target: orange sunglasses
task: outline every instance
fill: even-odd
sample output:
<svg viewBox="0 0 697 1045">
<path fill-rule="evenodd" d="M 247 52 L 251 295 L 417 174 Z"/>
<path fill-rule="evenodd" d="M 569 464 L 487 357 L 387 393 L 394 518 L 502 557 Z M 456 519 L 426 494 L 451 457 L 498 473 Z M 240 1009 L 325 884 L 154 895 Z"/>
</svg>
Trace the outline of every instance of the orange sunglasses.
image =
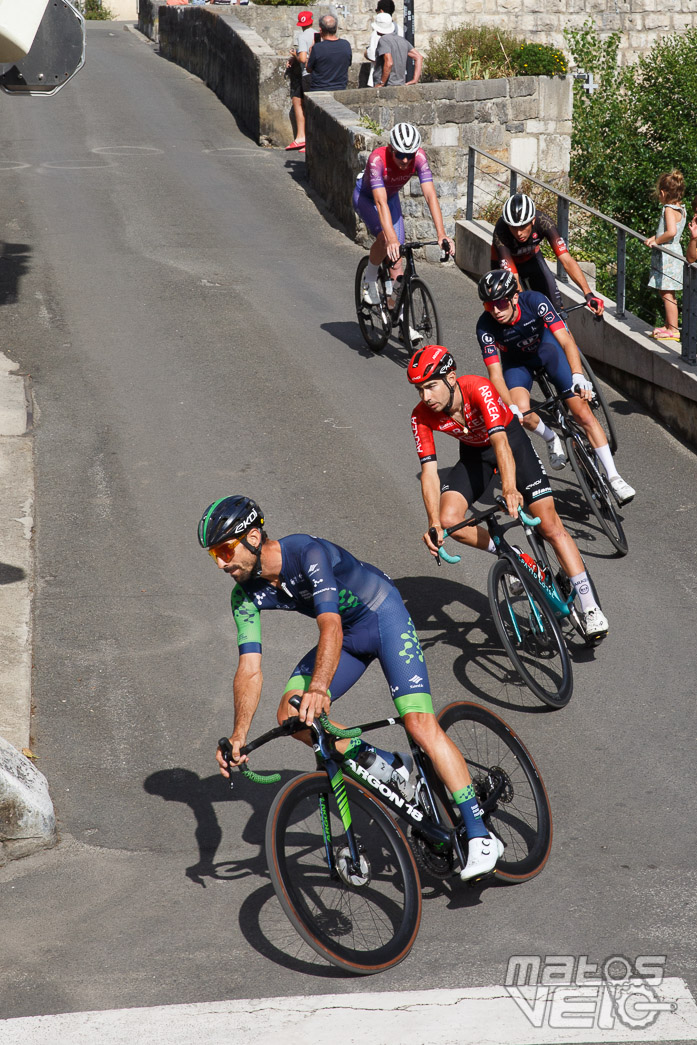
<svg viewBox="0 0 697 1045">
<path fill-rule="evenodd" d="M 235 548 L 241 543 L 241 539 L 232 539 L 211 547 L 208 550 L 210 556 L 215 559 L 220 559 L 227 564 L 232 560 Z"/>
</svg>

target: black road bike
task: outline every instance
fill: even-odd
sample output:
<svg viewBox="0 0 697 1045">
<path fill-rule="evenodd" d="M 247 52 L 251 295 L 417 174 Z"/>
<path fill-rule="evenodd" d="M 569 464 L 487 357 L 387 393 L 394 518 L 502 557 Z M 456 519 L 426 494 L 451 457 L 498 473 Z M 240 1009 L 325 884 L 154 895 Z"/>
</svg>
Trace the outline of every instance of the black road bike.
<svg viewBox="0 0 697 1045">
<path fill-rule="evenodd" d="M 543 367 L 533 371 L 543 397 L 543 402 L 534 404 L 533 412 L 541 415 L 547 423 L 558 430 L 563 440 L 566 452 L 584 498 L 591 512 L 617 552 L 623 556 L 627 554 L 628 544 L 621 519 L 605 471 L 601 465 L 585 432 L 572 415 L 565 400 L 561 399 Z"/>
<path fill-rule="evenodd" d="M 617 452 L 618 444 L 616 427 L 606 399 L 599 382 L 588 360 L 581 350 L 577 345 L 581 361 L 583 374 L 593 387 L 593 397 L 589 404 L 606 435 L 610 450 L 613 455 Z M 560 314 L 565 322 L 569 313 L 578 309 L 587 307 L 585 302 L 561 310 Z M 594 321 L 603 322 L 603 316 L 594 315 Z"/>
<path fill-rule="evenodd" d="M 550 707 L 557 709 L 567 706 L 573 691 L 572 666 L 562 627 L 567 620 L 585 637 L 582 619 L 577 607 L 575 590 L 557 561 L 553 549 L 534 531 L 541 521 L 519 509 L 519 519 L 501 523 L 497 517 L 507 511 L 504 499 L 499 497 L 496 504 L 484 509 L 472 509 L 466 519 L 444 530 L 444 539 L 466 526 L 485 524 L 495 546 L 496 557 L 488 576 L 487 590 L 494 623 L 506 653 L 521 679 L 535 696 Z M 520 522 L 523 526 L 530 551 L 524 551 L 507 541 L 506 532 Z M 438 558 L 455 565 L 461 556 L 448 554 L 441 544 Z M 437 543 L 436 529 L 429 531 L 433 544 Z"/>
<path fill-rule="evenodd" d="M 411 741 L 415 785 L 408 795 L 381 781 L 351 759 L 336 752 L 336 740 L 403 722 L 399 717 L 367 723 L 348 730 L 337 728 L 323 715 L 309 727 L 318 770 L 294 778 L 276 795 L 267 819 L 265 844 L 271 879 L 282 908 L 301 937 L 330 963 L 355 974 L 374 974 L 390 968 L 405 958 L 417 937 L 422 909 L 419 868 L 441 880 L 456 876 L 467 861 L 467 843 L 458 809 L 422 749 Z M 492 877 L 506 883 L 521 883 L 539 874 L 548 859 L 552 841 L 551 811 L 545 788 L 535 764 L 522 742 L 503 720 L 478 704 L 456 701 L 439 712 L 438 721 L 466 758 L 487 828 L 506 845 Z M 274 740 L 309 728 L 295 716 L 244 746 L 245 755 Z M 280 774 L 264 775 L 242 770 L 254 782 L 279 782 Z M 232 751 L 228 740 L 224 737 L 218 742 L 230 770 Z"/>
<path fill-rule="evenodd" d="M 376 353 L 384 348 L 394 328 L 398 328 L 401 340 L 408 349 L 415 349 L 420 345 L 441 344 L 438 315 L 431 291 L 423 279 L 417 276 L 413 251 L 426 246 L 441 246 L 441 262 L 449 258 L 449 246 L 446 240 L 440 245 L 435 241 L 410 241 L 401 246 L 399 255 L 405 258 L 404 277 L 395 284 L 393 297 L 387 294 L 386 285 L 391 279 L 389 259 L 385 259 L 379 268 L 377 280 L 380 300 L 378 304 L 372 305 L 364 301 L 365 278 L 364 274 L 369 260 L 368 256 L 362 258 L 358 265 L 355 278 L 355 300 L 356 312 L 361 332 L 368 346 Z"/>
</svg>

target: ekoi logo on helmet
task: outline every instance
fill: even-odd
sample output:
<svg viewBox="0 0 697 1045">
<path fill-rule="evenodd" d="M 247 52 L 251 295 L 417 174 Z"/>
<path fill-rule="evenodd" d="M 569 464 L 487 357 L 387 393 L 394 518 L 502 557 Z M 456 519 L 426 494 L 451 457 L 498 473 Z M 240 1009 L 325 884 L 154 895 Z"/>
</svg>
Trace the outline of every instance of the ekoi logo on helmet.
<svg viewBox="0 0 697 1045">
<path fill-rule="evenodd" d="M 416 351 L 410 361 L 407 373 L 408 379 L 412 384 L 420 384 L 429 380 L 444 378 L 451 371 L 455 369 L 455 360 L 445 347 L 437 345 L 428 345 Z"/>
<path fill-rule="evenodd" d="M 234 532 L 237 534 L 246 532 L 259 518 L 259 512 L 255 509 L 253 509 L 244 520 L 238 523 L 234 528 Z"/>
</svg>

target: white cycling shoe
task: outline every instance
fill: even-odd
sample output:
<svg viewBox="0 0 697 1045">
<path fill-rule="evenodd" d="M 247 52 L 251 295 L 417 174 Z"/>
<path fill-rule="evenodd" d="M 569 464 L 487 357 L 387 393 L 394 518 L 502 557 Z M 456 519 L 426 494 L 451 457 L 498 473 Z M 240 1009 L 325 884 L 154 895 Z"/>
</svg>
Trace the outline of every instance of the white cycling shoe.
<svg viewBox="0 0 697 1045">
<path fill-rule="evenodd" d="M 623 506 L 633 500 L 636 492 L 621 476 L 618 475 L 608 481 L 613 494 L 619 506 Z"/>
<path fill-rule="evenodd" d="M 594 607 L 583 613 L 583 623 L 586 638 L 599 640 L 603 638 L 608 634 L 609 628 L 608 622 L 606 618 L 599 607 Z"/>
<path fill-rule="evenodd" d="M 494 835 L 483 838 L 479 837 L 470 840 L 468 844 L 468 859 L 465 867 L 460 873 L 461 881 L 467 881 L 489 873 L 493 871 L 498 860 L 504 852 L 504 843 Z"/>
<path fill-rule="evenodd" d="M 363 294 L 362 299 L 365 304 L 372 305 L 380 305 L 380 296 L 378 282 L 376 281 L 365 280 L 363 284 Z"/>
<path fill-rule="evenodd" d="M 554 470 L 561 470 L 567 465 L 567 457 L 563 445 L 559 436 L 555 434 L 553 439 L 547 442 L 547 449 L 550 467 Z"/>
</svg>

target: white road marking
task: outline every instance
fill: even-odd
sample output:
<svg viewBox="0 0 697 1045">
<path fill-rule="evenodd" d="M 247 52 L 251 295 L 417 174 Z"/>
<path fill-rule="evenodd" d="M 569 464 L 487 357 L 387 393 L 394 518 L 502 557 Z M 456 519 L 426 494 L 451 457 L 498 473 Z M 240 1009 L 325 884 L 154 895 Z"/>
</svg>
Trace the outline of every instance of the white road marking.
<svg viewBox="0 0 697 1045">
<path fill-rule="evenodd" d="M 697 1040 L 697 1006 L 683 979 L 666 978 L 657 990 L 662 1003 L 675 1003 L 675 1011 L 661 1011 L 654 1024 L 644 1029 L 624 1027 L 618 1020 L 604 1030 L 594 1027 L 548 1027 L 549 1015 L 542 1027 L 533 1027 L 503 987 L 330 995 L 323 996 L 255 999 L 66 1014 L 0 1020 L 0 1045 L 135 1045 L 217 1045 L 231 1038 L 273 1045 L 305 1045 L 309 1042 L 339 1040 L 347 1045 L 364 1041 L 374 1045 L 523 1045 L 568 1045 L 590 1043 L 693 1041 Z M 575 1013 L 582 1012 L 582 994 L 569 1004 Z"/>
</svg>

